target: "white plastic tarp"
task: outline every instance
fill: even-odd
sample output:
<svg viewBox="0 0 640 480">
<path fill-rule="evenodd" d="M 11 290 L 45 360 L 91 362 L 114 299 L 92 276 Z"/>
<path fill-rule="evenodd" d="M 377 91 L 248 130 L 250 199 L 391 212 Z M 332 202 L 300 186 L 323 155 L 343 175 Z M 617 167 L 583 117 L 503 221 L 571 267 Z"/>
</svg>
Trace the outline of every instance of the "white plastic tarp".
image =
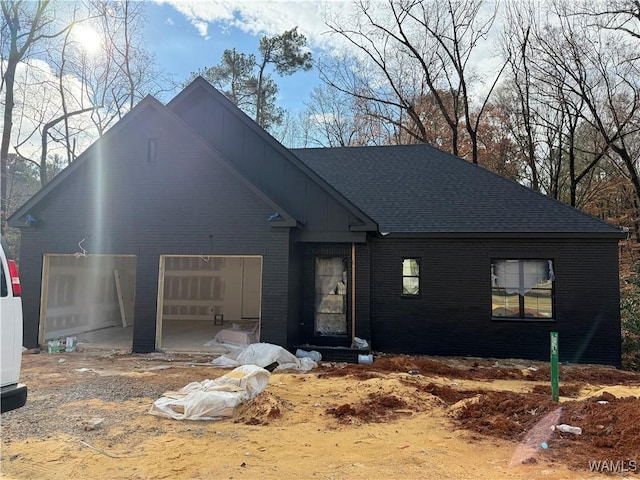
<svg viewBox="0 0 640 480">
<path fill-rule="evenodd" d="M 150 414 L 179 420 L 213 420 L 232 416 L 237 406 L 252 399 L 264 390 L 268 385 L 270 374 L 267 370 L 255 365 L 243 365 L 216 379 L 190 383 L 177 392 L 165 392 L 162 397 L 154 402 L 149 412 Z"/>
<path fill-rule="evenodd" d="M 504 288 L 507 294 L 512 294 L 516 293 L 524 295 L 541 283 L 554 280 L 554 274 L 552 260 L 496 260 L 493 266 L 493 280 L 494 286 Z"/>
<path fill-rule="evenodd" d="M 248 345 L 246 348 L 235 350 L 227 354 L 214 359 L 208 364 L 221 367 L 233 367 L 241 365 L 255 365 L 261 367 L 265 367 L 276 362 L 280 365 L 276 368 L 281 370 L 290 369 L 304 371 L 308 371 L 317 367 L 317 363 L 310 358 L 298 358 L 287 350 L 280 346 L 266 343 L 256 343 Z"/>
<path fill-rule="evenodd" d="M 243 345 L 248 345 L 252 343 L 257 343 L 258 341 L 256 334 L 250 331 L 240 329 L 234 325 L 234 327 L 230 329 L 224 329 L 217 333 L 213 339 L 205 343 L 204 346 L 227 345 L 233 345 L 238 346 Z"/>
</svg>

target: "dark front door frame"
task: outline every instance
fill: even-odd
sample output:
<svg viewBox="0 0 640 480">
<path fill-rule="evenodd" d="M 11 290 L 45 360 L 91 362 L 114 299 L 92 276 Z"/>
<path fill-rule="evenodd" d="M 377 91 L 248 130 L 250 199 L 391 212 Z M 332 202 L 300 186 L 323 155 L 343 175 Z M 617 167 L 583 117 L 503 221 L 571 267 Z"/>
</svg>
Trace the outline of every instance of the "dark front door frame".
<svg viewBox="0 0 640 480">
<path fill-rule="evenodd" d="M 303 330 L 303 339 L 307 344 L 322 346 L 351 346 L 352 340 L 352 294 L 353 290 L 351 245 L 328 245 L 324 246 L 318 245 L 305 249 L 305 256 L 303 278 L 303 287 L 304 291 L 303 310 L 304 325 Z M 344 264 L 346 268 L 346 283 L 346 289 L 342 286 L 336 286 L 335 293 L 345 291 L 343 308 L 346 319 L 344 333 L 322 334 L 317 331 L 316 324 L 316 266 L 318 258 L 333 258 L 338 257 L 344 259 Z"/>
</svg>

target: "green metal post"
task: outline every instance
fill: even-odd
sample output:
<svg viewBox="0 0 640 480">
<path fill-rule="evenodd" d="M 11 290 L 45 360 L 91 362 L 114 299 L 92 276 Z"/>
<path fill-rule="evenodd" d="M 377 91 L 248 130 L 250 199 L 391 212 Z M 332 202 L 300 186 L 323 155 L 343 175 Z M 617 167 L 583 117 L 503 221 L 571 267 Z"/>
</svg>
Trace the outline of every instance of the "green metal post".
<svg viewBox="0 0 640 480">
<path fill-rule="evenodd" d="M 551 389 L 552 401 L 557 402 L 559 401 L 559 381 L 558 350 L 558 332 L 550 332 L 551 349 Z"/>
</svg>

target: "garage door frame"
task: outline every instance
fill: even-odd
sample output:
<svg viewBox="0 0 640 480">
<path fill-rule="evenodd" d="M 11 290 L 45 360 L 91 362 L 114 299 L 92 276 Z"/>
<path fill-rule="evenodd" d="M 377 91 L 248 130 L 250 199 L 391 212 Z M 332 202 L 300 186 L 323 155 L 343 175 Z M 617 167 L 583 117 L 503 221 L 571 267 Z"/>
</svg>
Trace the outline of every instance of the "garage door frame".
<svg viewBox="0 0 640 480">
<path fill-rule="evenodd" d="M 258 301 L 260 313 L 256 319 L 258 322 L 258 331 L 261 327 L 262 296 L 263 290 L 262 279 L 263 275 L 264 259 L 262 255 L 217 255 L 213 254 L 207 255 L 189 255 L 168 254 L 164 255 L 160 255 L 159 261 L 158 278 L 158 287 L 156 319 L 156 326 L 155 349 L 162 349 L 163 324 L 162 326 L 163 319 L 165 288 L 166 260 L 169 258 L 199 258 L 207 262 L 216 258 L 238 258 L 242 259 L 251 258 L 255 258 L 260 260 L 259 282 L 259 287 Z M 243 276 L 243 286 L 240 293 L 243 294 L 244 282 Z"/>
<path fill-rule="evenodd" d="M 55 257 L 71 258 L 86 257 L 93 257 L 132 258 L 137 262 L 137 256 L 132 254 L 72 254 L 44 253 L 42 261 L 42 267 L 41 288 L 39 316 L 38 341 L 40 345 L 45 345 L 46 341 L 47 325 L 46 326 L 49 291 L 49 278 L 51 267 L 51 259 Z M 115 277 L 114 279 L 114 289 L 115 287 Z M 118 308 L 122 309 L 121 304 Z"/>
</svg>

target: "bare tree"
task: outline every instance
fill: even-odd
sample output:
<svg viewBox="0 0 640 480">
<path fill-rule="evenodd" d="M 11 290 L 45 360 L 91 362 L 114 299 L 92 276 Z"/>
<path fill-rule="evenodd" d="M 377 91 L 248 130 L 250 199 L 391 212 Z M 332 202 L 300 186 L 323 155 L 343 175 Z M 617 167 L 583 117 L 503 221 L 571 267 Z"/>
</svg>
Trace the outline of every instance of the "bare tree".
<svg viewBox="0 0 640 480">
<path fill-rule="evenodd" d="M 352 96 L 327 85 L 321 85 L 315 88 L 305 105 L 303 115 L 305 119 L 306 141 L 308 146 L 336 147 L 343 146 L 357 146 L 399 143 L 397 136 L 398 132 L 391 126 L 391 122 L 381 118 L 390 118 L 394 115 L 386 105 L 381 105 Z M 388 110 L 383 113 L 382 109 Z"/>
<path fill-rule="evenodd" d="M 509 125 L 510 120 L 508 109 L 503 108 L 498 95 L 494 100 L 488 103 L 485 109 L 484 118 L 478 131 L 479 149 L 478 156 L 480 165 L 506 178 L 523 183 L 526 176 L 526 159 L 521 150 L 520 146 L 512 134 Z"/>
<path fill-rule="evenodd" d="M 583 8 L 576 10 L 575 15 L 587 16 L 594 21 L 594 26 L 600 28 L 617 32 L 622 32 L 628 35 L 634 39 L 640 42 L 640 0 L 607 0 L 605 3 L 597 2 L 587 5 Z"/>
<path fill-rule="evenodd" d="M 62 34 L 69 26 L 56 30 L 52 12 L 48 0 L 27 1 L 23 0 L 0 0 L 0 6 L 2 13 L 2 56 L 3 60 L 2 87 L 4 94 L 4 111 L 2 139 L 0 147 L 1 175 L 1 185 L 0 228 L 3 233 L 8 212 L 7 195 L 7 165 L 13 127 L 13 118 L 15 102 L 14 94 L 16 71 L 19 63 L 27 58 L 32 50 L 38 45 Z"/>
<path fill-rule="evenodd" d="M 531 179 L 531 186 L 575 206 L 581 206 L 603 182 L 597 181 L 600 162 L 611 152 L 611 143 L 605 140 L 589 142 L 590 138 L 602 138 L 597 124 L 599 119 L 609 118 L 606 98 L 616 98 L 621 92 L 616 76 L 620 79 L 621 58 L 614 58 L 614 45 L 606 43 L 610 37 L 603 29 L 584 21 L 585 17 L 575 14 L 576 10 L 566 9 L 561 5 L 547 4 L 547 10 L 541 10 L 539 4 L 520 2 L 508 5 L 506 26 L 502 36 L 502 46 L 510 58 L 510 74 L 508 82 L 513 109 L 512 131 L 526 156 Z M 615 84 L 617 92 L 609 90 Z"/>
<path fill-rule="evenodd" d="M 308 132 L 306 136 L 310 146 L 334 147 L 341 146 L 350 146 L 358 134 L 357 130 L 354 124 L 355 116 L 350 106 L 350 97 L 326 85 L 316 87 L 306 103 L 305 116 L 308 120 L 306 127 Z"/>
<path fill-rule="evenodd" d="M 52 14 L 47 0 L 36 3 L 15 1 L 2 3 L 4 18 L 11 14 L 19 28 L 15 31 L 18 39 L 32 32 L 31 49 L 36 45 L 36 39 L 47 48 L 37 49 L 37 59 L 30 64 L 24 63 L 30 50 L 23 39 L 24 50 L 12 68 L 3 73 L 3 88 L 8 85 L 4 78 L 11 79 L 11 88 L 7 88 L 7 95 L 12 94 L 5 113 L 10 119 L 21 118 L 14 136 L 14 145 L 10 145 L 11 128 L 4 129 L 3 149 L 13 148 L 19 161 L 33 163 L 38 169 L 42 186 L 47 183 L 53 170 L 49 167 L 48 162 L 58 162 L 60 158 L 54 148 L 63 148 L 67 165 L 75 160 L 80 151 L 128 111 L 148 93 L 158 94 L 165 76 L 155 71 L 153 59 L 145 50 L 142 37 L 143 3 L 126 0 L 88 0 L 72 4 L 56 4 L 56 18 Z M 81 29 L 93 34 L 97 42 L 91 52 L 79 34 Z M 25 85 L 15 85 L 16 66 L 21 62 L 24 67 L 26 81 Z M 16 88 L 22 96 L 19 117 L 13 111 Z M 33 20 L 37 15 L 48 16 L 42 27 Z M 34 80 L 38 75 L 41 83 L 34 95 Z M 39 71 L 35 64 L 42 66 Z M 54 33 L 37 33 L 41 31 Z"/>
<path fill-rule="evenodd" d="M 99 135 L 124 115 L 147 94 L 158 94 L 171 83 L 167 77 L 156 69 L 154 60 L 145 47 L 143 38 L 144 14 L 144 3 L 131 0 L 87 0 L 88 17 L 92 18 L 90 24 L 103 39 L 101 49 L 92 55 L 85 54 L 75 63 L 73 74 L 82 80 L 85 95 L 83 106 L 91 105 L 100 107 L 93 110 L 91 117 Z"/>
<path fill-rule="evenodd" d="M 540 190 L 575 206 L 584 208 L 591 202 L 599 202 L 603 197 L 599 192 L 606 188 L 620 192 L 618 178 L 623 171 L 635 193 L 636 212 L 633 222 L 637 224 L 640 213 L 640 178 L 636 165 L 640 154 L 636 141 L 640 127 L 640 60 L 638 54 L 638 18 L 634 14 L 637 2 L 612 0 L 606 3 L 597 3 L 586 11 L 584 7 L 559 2 L 546 4 L 546 9 L 542 11 L 538 2 L 510 4 L 502 44 L 511 59 L 509 81 L 514 135 L 526 155 L 534 186 L 538 184 Z"/>
<path fill-rule="evenodd" d="M 636 201 L 640 206 L 640 178 L 637 163 L 640 152 L 634 148 L 631 139 L 637 136 L 640 125 L 640 59 L 637 54 L 639 44 L 635 37 L 625 38 L 627 31 L 609 30 L 595 27 L 591 24 L 589 16 L 575 15 L 575 10 L 569 10 L 564 6 L 557 6 L 560 25 L 556 30 L 557 46 L 554 52 L 557 62 L 565 70 L 569 80 L 565 86 L 570 92 L 580 97 L 586 107 L 583 118 L 602 139 L 605 146 L 613 152 L 624 164 L 636 195 Z M 551 45 L 547 41 L 544 47 L 550 49 Z"/>
<path fill-rule="evenodd" d="M 323 70 L 325 82 L 360 99 L 402 110 L 404 115 L 398 117 L 404 121 L 395 125 L 417 141 L 428 142 L 429 137 L 420 109 L 423 99 L 432 96 L 441 118 L 451 130 L 450 150 L 456 155 L 460 154 L 460 120 L 470 140 L 470 157 L 474 163 L 478 163 L 478 145 L 477 132 L 485 105 L 502 70 L 496 75 L 483 101 L 475 102 L 472 92 L 472 86 L 475 75 L 469 63 L 479 44 L 485 39 L 493 24 L 496 14 L 495 10 L 484 16 L 480 14 L 483 4 L 482 0 L 414 0 L 410 1 L 388 0 L 384 3 L 371 3 L 361 0 L 355 3 L 356 15 L 348 19 L 335 19 L 328 22 L 329 29 L 359 51 L 361 59 L 373 72 L 368 83 L 358 89 L 342 81 L 349 76 L 339 72 Z"/>
<path fill-rule="evenodd" d="M 512 3 L 506 6 L 504 27 L 501 37 L 501 45 L 508 60 L 511 76 L 510 84 L 515 100 L 517 115 L 512 115 L 511 130 L 526 159 L 530 176 L 530 187 L 536 191 L 540 191 L 540 184 L 536 154 L 536 135 L 534 130 L 535 114 L 532 104 L 533 89 L 531 72 L 530 43 L 531 29 L 536 28 L 532 5 Z"/>
</svg>

